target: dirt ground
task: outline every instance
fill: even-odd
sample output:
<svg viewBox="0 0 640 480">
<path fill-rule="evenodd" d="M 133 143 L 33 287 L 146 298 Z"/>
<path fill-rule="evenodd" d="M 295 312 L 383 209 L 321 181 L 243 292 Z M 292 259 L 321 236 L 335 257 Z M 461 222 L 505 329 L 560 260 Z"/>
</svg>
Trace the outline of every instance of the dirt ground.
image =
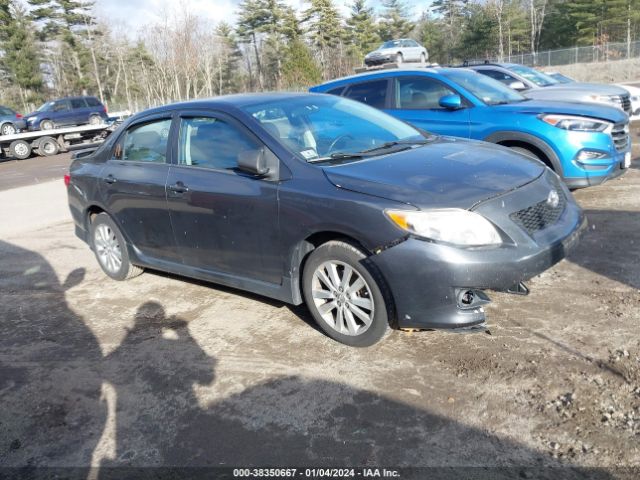
<svg viewBox="0 0 640 480">
<path fill-rule="evenodd" d="M 101 272 L 89 248 L 75 237 L 71 221 L 53 215 L 53 223 L 29 214 L 28 200 L 48 204 L 60 214 L 65 194 L 60 181 L 0 192 L 0 202 L 16 202 L 14 211 L 3 210 L 0 229 L 0 467 L 219 466 L 347 466 L 514 467 L 510 470 L 489 470 L 491 478 L 607 478 L 637 478 L 638 471 L 624 471 L 619 468 L 640 466 L 640 158 L 624 177 L 574 194 L 587 213 L 591 227 L 572 256 L 530 282 L 531 294 L 525 298 L 490 292 L 493 302 L 487 309 L 490 332 L 464 335 L 442 332 L 394 332 L 382 343 L 367 349 L 352 349 L 333 342 L 317 330 L 303 307 L 292 307 L 250 294 L 150 271 L 128 282 L 112 282 Z M 100 478 L 100 471 L 82 471 L 86 478 Z M 581 470 L 546 470 L 542 467 L 569 467 Z"/>
</svg>

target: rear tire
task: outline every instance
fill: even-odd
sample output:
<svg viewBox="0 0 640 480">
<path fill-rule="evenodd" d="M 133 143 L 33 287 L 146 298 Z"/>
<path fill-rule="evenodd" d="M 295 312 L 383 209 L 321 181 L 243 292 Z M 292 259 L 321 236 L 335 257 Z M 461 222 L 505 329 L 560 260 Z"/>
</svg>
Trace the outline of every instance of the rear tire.
<svg viewBox="0 0 640 480">
<path fill-rule="evenodd" d="M 23 140 L 14 140 L 10 145 L 9 150 L 11 156 L 17 159 L 21 160 L 29 158 L 31 154 L 31 145 L 27 142 Z"/>
<path fill-rule="evenodd" d="M 143 271 L 143 269 L 130 263 L 125 241 L 119 229 L 107 213 L 100 213 L 94 217 L 91 223 L 91 244 L 99 264 L 105 274 L 111 278 L 120 281 L 129 279 L 140 275 Z"/>
<path fill-rule="evenodd" d="M 426 64 L 427 60 L 426 58 L 426 54 L 423 52 L 420 57 L 420 63 L 422 64 Z"/>
<path fill-rule="evenodd" d="M 403 54 L 399 52 L 396 57 L 396 62 L 398 65 L 402 65 L 404 63 L 404 59 Z"/>
<path fill-rule="evenodd" d="M 51 130 L 55 128 L 55 125 L 53 121 L 49 120 L 42 120 L 39 125 L 40 130 Z"/>
<path fill-rule="evenodd" d="M 7 135 L 12 135 L 17 133 L 17 129 L 15 127 L 12 123 L 6 123 L 4 124 L 3 124 L 0 130 L 0 135 L 4 136 Z"/>
<path fill-rule="evenodd" d="M 58 154 L 60 150 L 60 147 L 57 141 L 51 137 L 47 136 L 43 137 L 39 140 L 38 146 L 38 150 L 37 148 L 39 154 L 45 156 L 53 156 Z"/>
<path fill-rule="evenodd" d="M 89 118 L 89 124 L 93 126 L 96 126 L 101 124 L 102 123 L 102 119 L 100 116 L 96 115 L 91 115 Z"/>
<path fill-rule="evenodd" d="M 383 277 L 368 260 L 366 255 L 359 249 L 344 241 L 329 241 L 315 249 L 310 255 L 304 267 L 303 276 L 303 291 L 306 304 L 319 327 L 330 337 L 339 342 L 353 347 L 368 347 L 382 339 L 389 330 L 390 307 L 391 302 L 386 300 L 389 296 Z"/>
</svg>

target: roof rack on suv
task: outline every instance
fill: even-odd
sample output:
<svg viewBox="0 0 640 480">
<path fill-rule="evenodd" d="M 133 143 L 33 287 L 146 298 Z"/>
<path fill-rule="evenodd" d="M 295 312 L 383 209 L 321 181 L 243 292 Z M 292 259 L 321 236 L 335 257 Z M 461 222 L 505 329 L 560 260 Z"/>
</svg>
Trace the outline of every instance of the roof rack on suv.
<svg viewBox="0 0 640 480">
<path fill-rule="evenodd" d="M 368 67 L 364 66 L 360 67 L 355 67 L 355 73 L 360 73 L 372 71 L 392 69 L 409 68 L 436 68 L 441 66 L 437 63 L 405 63 L 399 64 L 395 62 L 380 65 L 376 65 Z"/>
<path fill-rule="evenodd" d="M 483 61 L 474 60 L 468 61 L 470 60 L 466 60 L 461 64 L 454 65 L 452 64 L 448 65 L 448 67 L 455 68 L 463 68 L 472 66 L 485 65 L 495 65 L 497 64 L 487 59 Z"/>
</svg>

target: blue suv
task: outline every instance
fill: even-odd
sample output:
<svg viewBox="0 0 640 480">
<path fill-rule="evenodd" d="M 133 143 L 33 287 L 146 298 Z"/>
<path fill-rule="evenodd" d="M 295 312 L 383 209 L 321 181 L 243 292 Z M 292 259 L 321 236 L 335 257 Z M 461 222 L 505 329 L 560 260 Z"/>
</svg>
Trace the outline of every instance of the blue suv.
<svg viewBox="0 0 640 480">
<path fill-rule="evenodd" d="M 97 98 L 89 96 L 83 97 L 71 97 L 63 98 L 47 102 L 41 106 L 35 111 L 25 116 L 28 130 L 50 130 L 54 128 L 65 126 L 90 124 L 91 125 L 99 125 L 109 118 L 105 107 Z"/>
<path fill-rule="evenodd" d="M 631 145 L 628 116 L 617 108 L 603 105 L 534 100 L 526 98 L 495 80 L 468 69 L 452 68 L 414 68 L 365 73 L 336 80 L 311 88 L 312 92 L 327 93 L 351 98 L 383 110 L 419 128 L 443 135 L 475 139 L 499 144 L 540 160 L 561 176 L 571 189 L 596 185 L 625 172 L 631 162 Z"/>
</svg>

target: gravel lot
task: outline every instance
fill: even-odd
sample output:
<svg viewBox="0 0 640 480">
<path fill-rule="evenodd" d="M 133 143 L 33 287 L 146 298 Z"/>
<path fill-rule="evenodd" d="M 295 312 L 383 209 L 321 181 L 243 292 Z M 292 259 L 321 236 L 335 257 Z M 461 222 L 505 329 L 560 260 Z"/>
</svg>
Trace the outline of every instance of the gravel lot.
<svg viewBox="0 0 640 480">
<path fill-rule="evenodd" d="M 60 180 L 35 185 L 26 161 L 0 164 L 1 172 L 12 171 L 23 187 L 0 192 L 0 466 L 10 467 L 323 465 L 340 466 L 508 466 L 516 470 L 499 472 L 506 478 L 638 478 L 631 472 L 604 470 L 545 471 L 541 466 L 610 467 L 640 467 L 640 158 L 624 177 L 574 194 L 589 216 L 590 228 L 574 255 L 529 283 L 532 292 L 527 298 L 494 293 L 488 311 L 490 333 L 463 335 L 441 332 L 394 332 L 384 342 L 369 349 L 351 349 L 335 343 L 316 330 L 304 308 L 293 307 L 242 292 L 152 272 L 121 284 L 104 277 L 88 247 L 75 237 L 67 212 L 64 187 Z"/>
</svg>

